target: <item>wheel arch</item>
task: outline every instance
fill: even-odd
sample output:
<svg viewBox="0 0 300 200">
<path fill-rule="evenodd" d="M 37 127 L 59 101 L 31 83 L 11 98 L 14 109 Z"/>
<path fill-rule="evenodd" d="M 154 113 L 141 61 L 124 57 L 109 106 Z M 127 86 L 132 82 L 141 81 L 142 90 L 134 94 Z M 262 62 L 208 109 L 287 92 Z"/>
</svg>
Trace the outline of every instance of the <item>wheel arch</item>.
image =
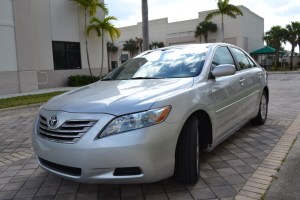
<svg viewBox="0 0 300 200">
<path fill-rule="evenodd" d="M 206 111 L 202 110 L 198 110 L 196 111 L 195 111 L 186 119 L 185 124 L 190 117 L 195 116 L 197 117 L 199 121 L 198 126 L 199 124 L 199 128 L 204 122 L 206 127 L 207 126 L 209 134 L 207 134 L 200 136 L 201 142 L 201 144 L 205 150 L 208 146 L 211 146 L 213 141 L 213 134 L 212 123 L 211 119 L 209 115 Z M 177 140 L 178 140 L 180 135 L 179 135 Z M 203 123 L 200 122 L 202 121 Z"/>
<path fill-rule="evenodd" d="M 269 89 L 266 85 L 263 90 L 266 94 L 267 96 L 267 102 L 269 102 Z"/>
</svg>

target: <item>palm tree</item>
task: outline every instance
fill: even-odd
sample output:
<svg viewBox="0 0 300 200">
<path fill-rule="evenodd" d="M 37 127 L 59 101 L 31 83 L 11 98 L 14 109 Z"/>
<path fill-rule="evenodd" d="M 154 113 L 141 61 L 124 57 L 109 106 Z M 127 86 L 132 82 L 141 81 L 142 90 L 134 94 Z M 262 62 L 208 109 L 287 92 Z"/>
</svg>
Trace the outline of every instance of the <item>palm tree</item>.
<svg viewBox="0 0 300 200">
<path fill-rule="evenodd" d="M 154 49 L 159 48 L 160 48 L 164 47 L 164 43 L 162 42 L 153 42 L 149 45 L 149 49 L 152 50 L 154 47 Z"/>
<path fill-rule="evenodd" d="M 94 16 L 97 12 L 97 9 L 100 8 L 104 11 L 105 15 L 109 14 L 108 13 L 108 10 L 106 6 L 107 5 L 103 3 L 99 3 L 99 0 L 69 0 L 74 2 L 79 5 L 80 5 L 80 7 L 84 8 L 85 12 L 85 31 L 87 28 L 87 10 L 89 10 L 89 12 L 90 16 Z M 86 48 L 86 52 L 88 65 L 89 71 L 92 79 L 94 83 L 94 79 L 91 70 L 89 56 L 88 48 L 88 44 L 87 37 L 85 37 Z"/>
<path fill-rule="evenodd" d="M 298 22 L 291 22 L 291 24 L 286 25 L 286 28 L 288 32 L 287 37 L 287 41 L 291 44 L 291 48 L 290 65 L 290 70 L 294 69 L 293 68 L 293 62 L 294 50 L 297 45 L 297 38 L 298 34 L 300 31 L 300 23 Z"/>
<path fill-rule="evenodd" d="M 297 30 L 298 28 L 297 37 L 297 42 L 299 50 L 299 64 L 300 62 L 300 27 L 299 29 L 300 23 L 298 22 L 296 22 L 298 27 Z"/>
<path fill-rule="evenodd" d="M 196 28 L 195 35 L 193 36 L 201 38 L 200 39 L 200 43 L 202 43 L 202 37 L 201 36 L 203 35 L 204 29 L 203 31 L 202 27 L 198 26 Z"/>
<path fill-rule="evenodd" d="M 142 38 L 138 38 L 136 37 L 135 43 L 136 41 L 136 46 L 140 48 L 139 49 L 141 50 L 142 53 L 142 49 L 143 39 Z"/>
<path fill-rule="evenodd" d="M 285 43 L 287 36 L 287 30 L 283 28 L 280 26 L 272 26 L 270 30 L 266 32 L 264 38 L 263 36 L 263 40 L 265 40 L 267 44 L 268 45 L 276 49 L 275 53 L 276 63 L 275 65 L 276 67 L 278 62 L 279 64 L 279 51 L 281 48 L 281 43 Z"/>
<path fill-rule="evenodd" d="M 115 37 L 120 37 L 120 30 L 117 28 L 112 24 L 111 24 L 110 20 L 117 20 L 117 18 L 113 16 L 108 16 L 102 21 L 95 17 L 92 17 L 90 20 L 90 26 L 89 24 L 86 30 L 86 33 L 88 37 L 91 30 L 95 30 L 97 32 L 97 36 L 100 37 L 102 36 L 102 58 L 100 74 L 100 79 L 102 76 L 103 65 L 104 59 L 104 34 L 107 33 L 110 37 L 111 41 L 113 42 Z"/>
<path fill-rule="evenodd" d="M 205 21 L 209 21 L 210 20 L 214 17 L 220 15 L 221 15 L 222 19 L 222 42 L 224 42 L 224 15 L 227 15 L 233 18 L 236 18 L 236 15 L 239 14 L 243 16 L 243 14 L 241 10 L 238 7 L 228 3 L 231 0 L 218 0 L 217 7 L 218 5 L 218 10 L 208 13 L 205 19 Z"/>
<path fill-rule="evenodd" d="M 142 0 L 142 27 L 143 43 L 143 51 L 144 51 L 148 50 L 149 46 L 149 32 L 148 15 L 148 5 L 147 0 Z"/>
<path fill-rule="evenodd" d="M 208 43 L 208 32 L 216 32 L 217 30 L 217 25 L 215 23 L 206 21 L 202 21 L 204 22 L 198 23 L 200 24 L 196 27 L 195 36 L 199 34 L 200 34 L 200 44 L 201 42 L 201 35 L 203 35 L 206 43 Z"/>
<path fill-rule="evenodd" d="M 126 40 L 125 43 L 124 45 L 123 43 L 123 49 L 121 50 L 128 51 L 129 51 L 130 55 L 130 57 L 133 57 L 135 51 L 139 49 L 140 48 L 136 46 L 136 41 L 132 39 L 128 39 L 130 40 Z"/>
<path fill-rule="evenodd" d="M 107 44 L 107 51 L 108 65 L 108 69 L 110 70 L 111 69 L 110 64 L 110 52 L 113 53 L 117 52 L 118 51 L 118 47 L 114 45 L 114 43 L 108 41 Z"/>
<path fill-rule="evenodd" d="M 159 42 L 158 44 L 158 48 L 161 48 L 165 46 L 163 42 Z"/>
</svg>

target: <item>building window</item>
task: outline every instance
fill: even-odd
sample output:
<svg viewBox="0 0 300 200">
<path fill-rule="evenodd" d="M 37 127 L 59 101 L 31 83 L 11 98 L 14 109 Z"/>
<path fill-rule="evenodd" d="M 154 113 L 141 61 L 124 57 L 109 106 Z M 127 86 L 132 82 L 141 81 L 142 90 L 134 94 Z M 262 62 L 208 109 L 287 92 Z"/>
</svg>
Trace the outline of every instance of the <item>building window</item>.
<svg viewBox="0 0 300 200">
<path fill-rule="evenodd" d="M 54 69 L 57 70 L 76 69 L 81 69 L 81 60 L 80 47 L 80 43 L 78 42 L 54 42 L 53 40 L 52 45 L 53 49 Z"/>
<path fill-rule="evenodd" d="M 111 61 L 111 65 L 112 69 L 114 69 L 118 67 L 118 62 L 116 61 Z"/>
</svg>

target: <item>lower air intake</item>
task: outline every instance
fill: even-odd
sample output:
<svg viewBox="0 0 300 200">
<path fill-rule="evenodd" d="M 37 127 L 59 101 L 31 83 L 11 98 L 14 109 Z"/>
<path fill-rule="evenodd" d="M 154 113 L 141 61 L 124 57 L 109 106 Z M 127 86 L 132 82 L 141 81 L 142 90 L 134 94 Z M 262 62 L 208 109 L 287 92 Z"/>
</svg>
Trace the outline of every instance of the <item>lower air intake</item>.
<svg viewBox="0 0 300 200">
<path fill-rule="evenodd" d="M 137 175 L 141 175 L 142 173 L 141 169 L 138 167 L 131 167 L 127 168 L 116 168 L 113 175 L 116 176 L 126 176 Z"/>
<path fill-rule="evenodd" d="M 41 164 L 46 167 L 55 171 L 66 174 L 74 176 L 80 176 L 81 174 L 81 169 L 79 168 L 71 167 L 58 164 L 45 160 L 41 158 L 38 158 Z"/>
</svg>

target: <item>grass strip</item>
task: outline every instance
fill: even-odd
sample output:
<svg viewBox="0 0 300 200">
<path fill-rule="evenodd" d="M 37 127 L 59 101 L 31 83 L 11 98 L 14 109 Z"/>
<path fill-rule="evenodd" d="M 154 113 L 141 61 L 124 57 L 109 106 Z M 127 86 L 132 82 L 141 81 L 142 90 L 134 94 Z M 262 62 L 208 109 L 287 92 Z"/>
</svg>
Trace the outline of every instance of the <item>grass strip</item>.
<svg viewBox="0 0 300 200">
<path fill-rule="evenodd" d="M 14 97 L 2 99 L 0 99 L 0 109 L 12 107 L 27 105 L 32 104 L 40 103 L 48 101 L 49 99 L 53 97 L 61 94 L 66 92 L 68 91 L 58 91 L 54 92 L 40 94 L 28 95 Z"/>
</svg>

